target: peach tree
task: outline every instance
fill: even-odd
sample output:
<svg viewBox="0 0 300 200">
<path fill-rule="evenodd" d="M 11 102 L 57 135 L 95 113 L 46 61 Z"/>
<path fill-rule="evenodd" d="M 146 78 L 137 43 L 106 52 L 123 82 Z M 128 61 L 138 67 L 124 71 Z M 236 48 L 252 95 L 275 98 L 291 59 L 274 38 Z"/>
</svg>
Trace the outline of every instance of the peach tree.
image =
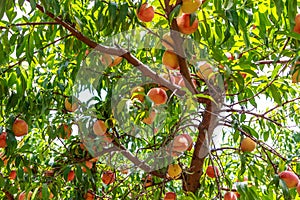
<svg viewBox="0 0 300 200">
<path fill-rule="evenodd" d="M 152 1 L 138 0 L 134 1 L 124 0 L 115 1 L 97 0 L 26 0 L 10 1 L 0 0 L 0 148 L 0 199 L 228 199 L 299 199 L 300 191 L 300 132 L 299 128 L 300 76 L 300 41 L 300 3 L 296 0 L 162 0 Z"/>
</svg>

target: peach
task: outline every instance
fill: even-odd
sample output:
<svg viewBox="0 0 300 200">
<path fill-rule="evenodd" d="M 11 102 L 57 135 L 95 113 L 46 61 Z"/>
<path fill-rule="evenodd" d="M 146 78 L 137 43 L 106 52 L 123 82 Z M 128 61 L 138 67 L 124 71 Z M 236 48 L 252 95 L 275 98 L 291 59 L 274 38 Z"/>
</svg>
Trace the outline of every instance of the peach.
<svg viewBox="0 0 300 200">
<path fill-rule="evenodd" d="M 300 180 L 297 185 L 297 188 L 296 189 L 299 196 L 300 194 Z"/>
<path fill-rule="evenodd" d="M 93 166 L 93 163 L 90 161 L 85 161 L 85 166 L 82 167 L 82 171 L 85 172 L 86 172 L 88 167 L 90 170 Z"/>
<path fill-rule="evenodd" d="M 181 9 L 183 13 L 189 14 L 193 13 L 197 11 L 201 4 L 201 1 L 199 0 L 182 0 L 182 4 Z"/>
<path fill-rule="evenodd" d="M 71 101 L 71 103 L 69 98 L 66 98 L 65 101 L 65 109 L 70 112 L 72 112 L 76 111 L 78 107 L 78 103 L 76 102 Z"/>
<path fill-rule="evenodd" d="M 295 18 L 295 23 L 294 32 L 298 33 L 299 35 L 300 33 L 300 14 L 297 14 Z"/>
<path fill-rule="evenodd" d="M 53 177 L 54 175 L 54 170 L 47 170 L 44 172 L 44 176 L 47 177 Z"/>
<path fill-rule="evenodd" d="M 59 134 L 59 137 L 63 139 L 69 139 L 71 135 L 72 131 L 72 127 L 66 124 L 62 124 L 61 126 L 63 126 L 63 134 Z"/>
<path fill-rule="evenodd" d="M 280 173 L 279 174 L 279 178 L 283 180 L 286 184 L 288 188 L 295 188 L 298 184 L 299 180 L 298 176 L 294 173 L 290 171 L 284 171 Z"/>
<path fill-rule="evenodd" d="M 5 148 L 7 145 L 6 139 L 7 137 L 7 133 L 6 132 L 2 132 L 0 136 L 0 148 Z"/>
<path fill-rule="evenodd" d="M 9 175 L 9 179 L 14 180 L 16 179 L 17 175 L 17 174 L 16 170 L 12 170 Z"/>
<path fill-rule="evenodd" d="M 139 86 L 134 87 L 131 91 L 131 99 L 137 99 L 141 102 L 144 102 L 145 95 L 144 92 L 145 91 L 143 87 Z"/>
<path fill-rule="evenodd" d="M 178 85 L 182 87 L 186 87 L 185 84 L 184 80 L 185 79 L 181 78 L 178 83 Z M 193 86 L 196 88 L 197 87 L 197 83 L 195 79 L 192 79 Z"/>
<path fill-rule="evenodd" d="M 182 135 L 178 135 L 174 138 L 172 147 L 172 151 L 177 152 L 183 152 L 187 150 L 190 146 L 190 142 L 188 138 L 188 136 L 181 134 Z"/>
<path fill-rule="evenodd" d="M 154 17 L 154 10 L 153 6 L 148 6 L 148 3 L 143 3 L 145 4 L 142 4 L 140 8 L 137 9 L 137 15 L 138 19 L 144 22 L 148 22 L 152 21 L 152 20 Z"/>
<path fill-rule="evenodd" d="M 75 176 L 75 173 L 72 169 L 68 174 L 67 181 L 70 181 L 74 180 Z"/>
<path fill-rule="evenodd" d="M 107 130 L 107 128 L 104 121 L 102 120 L 98 120 L 94 123 L 93 128 L 94 134 L 99 135 L 97 136 L 101 136 L 105 135 L 105 134 Z"/>
<path fill-rule="evenodd" d="M 146 124 L 150 125 L 151 124 L 154 122 L 156 116 L 156 112 L 154 110 L 150 112 L 149 116 L 145 117 L 142 121 L 143 122 Z"/>
<path fill-rule="evenodd" d="M 164 200 L 176 200 L 176 193 L 174 192 L 167 192 L 164 197 Z"/>
<path fill-rule="evenodd" d="M 294 64 L 296 65 L 292 67 L 291 70 L 292 72 L 293 70 L 292 79 L 292 83 L 295 83 L 300 82 L 300 72 L 299 74 L 300 70 L 300 62 L 298 61 Z M 294 69 L 296 68 L 297 70 L 295 71 Z M 298 26 L 300 27 L 300 25 Z M 300 28 L 298 29 L 300 30 Z M 297 65 L 297 69 L 296 67 Z"/>
<path fill-rule="evenodd" d="M 161 88 L 153 88 L 148 91 L 147 96 L 153 101 L 155 105 L 159 105 L 164 104 L 167 102 L 168 98 L 167 93 Z"/>
<path fill-rule="evenodd" d="M 185 137 L 186 137 L 186 138 L 188 141 L 189 146 L 187 150 L 188 151 L 190 151 L 192 149 L 193 145 L 193 141 L 192 137 L 188 134 L 184 133 L 185 134 L 181 134 Z"/>
<path fill-rule="evenodd" d="M 213 78 L 213 70 L 212 66 L 208 63 L 206 63 L 201 65 L 200 64 L 199 69 L 196 74 L 197 74 L 200 79 L 204 80 L 208 80 L 209 78 Z"/>
<path fill-rule="evenodd" d="M 115 173 L 111 171 L 105 171 L 102 175 L 102 177 L 101 178 L 103 183 L 107 185 L 108 185 L 114 182 L 115 180 Z"/>
<path fill-rule="evenodd" d="M 191 26 L 190 19 L 191 18 L 190 14 L 183 14 L 183 15 L 179 17 L 176 19 L 178 27 L 180 32 L 184 34 L 191 34 L 195 32 L 197 30 L 198 26 L 198 21 L 199 20 L 195 19 Z"/>
<path fill-rule="evenodd" d="M 95 198 L 95 194 L 91 191 L 89 190 L 84 196 L 85 200 L 94 200 Z"/>
<path fill-rule="evenodd" d="M 16 119 L 13 124 L 12 128 L 13 134 L 14 132 L 14 135 L 18 137 L 26 135 L 28 132 L 28 126 L 26 122 L 24 120 L 20 119 Z"/>
<path fill-rule="evenodd" d="M 219 176 L 219 171 L 217 167 L 215 165 L 214 167 L 210 165 L 211 166 L 208 166 L 206 170 L 206 174 L 211 178 L 216 178 L 214 177 Z M 216 175 L 215 173 L 216 171 Z"/>
<path fill-rule="evenodd" d="M 168 167 L 167 175 L 171 178 L 173 179 L 177 179 L 181 176 L 182 170 L 179 164 L 170 164 Z"/>
<path fill-rule="evenodd" d="M 166 51 L 165 51 L 162 57 L 162 61 L 163 65 L 165 65 L 167 69 L 171 70 L 175 70 L 179 68 L 179 64 L 177 56 L 174 52 L 168 50 Z"/>
<path fill-rule="evenodd" d="M 112 67 L 117 65 L 120 64 L 123 58 L 118 56 L 114 56 L 107 54 L 103 54 L 100 59 L 101 63 L 105 66 L 107 66 Z"/>
<path fill-rule="evenodd" d="M 162 45 L 168 50 L 173 51 L 174 49 L 174 42 L 170 35 L 170 33 L 165 33 L 163 36 Z"/>
<path fill-rule="evenodd" d="M 237 197 L 235 193 L 233 192 L 226 192 L 224 196 L 224 200 L 237 200 Z"/>
<path fill-rule="evenodd" d="M 109 143 L 110 143 L 114 140 L 113 136 L 107 133 L 105 133 L 102 137 L 101 139 L 106 142 Z"/>
<path fill-rule="evenodd" d="M 32 195 L 32 193 L 30 190 L 26 195 L 26 191 L 22 191 L 24 192 L 21 192 L 18 198 L 18 200 L 30 200 Z"/>
<path fill-rule="evenodd" d="M 251 138 L 247 137 L 245 138 L 241 141 L 241 142 L 240 146 L 242 151 L 245 152 L 252 152 L 256 147 L 256 142 L 254 142 Z"/>
</svg>

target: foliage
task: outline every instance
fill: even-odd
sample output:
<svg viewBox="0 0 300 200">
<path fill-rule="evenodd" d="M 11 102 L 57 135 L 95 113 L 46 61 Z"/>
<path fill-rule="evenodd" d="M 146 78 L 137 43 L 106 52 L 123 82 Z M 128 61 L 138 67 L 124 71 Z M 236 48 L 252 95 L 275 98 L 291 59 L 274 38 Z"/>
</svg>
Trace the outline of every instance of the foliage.
<svg viewBox="0 0 300 200">
<path fill-rule="evenodd" d="M 252 1 L 252 0 L 205 0 L 193 16 L 199 20 L 198 28 L 194 35 L 181 35 L 186 41 L 181 46 L 185 48 L 183 61 L 189 66 L 180 70 L 185 78 L 194 78 L 197 84 L 197 92 L 185 88 L 185 98 L 174 92 L 179 87 L 168 81 L 170 85 L 161 84 L 170 77 L 145 76 L 149 68 L 162 75 L 169 72 L 161 63 L 165 48 L 161 44 L 163 35 L 171 29 L 176 30 L 174 23 L 180 13 L 181 0 L 150 1 L 148 3 L 155 7 L 155 16 L 152 22 L 144 23 L 137 18 L 136 11 L 144 1 L 119 0 L 119 1 L 94 0 L 37 0 L 0 1 L 0 132 L 7 132 L 7 147 L 1 149 L 0 198 L 16 198 L 22 191 L 32 191 L 36 198 L 41 190 L 44 196 L 49 197 L 51 191 L 55 199 L 82 199 L 89 190 L 100 199 L 161 199 L 167 191 L 176 192 L 178 199 L 210 199 L 221 198 L 227 190 L 238 191 L 240 199 L 295 199 L 300 198 L 295 189 L 288 189 L 282 180 L 279 179 L 278 172 L 289 169 L 300 175 L 299 83 L 291 83 L 292 67 L 300 59 L 299 49 L 300 34 L 293 32 L 300 2 L 296 0 L 275 0 Z M 94 143 L 100 150 L 91 150 L 90 138 L 96 139 L 91 127 L 96 118 L 105 121 L 109 134 L 114 139 L 111 146 L 128 149 L 130 155 L 139 160 L 146 160 L 151 155 L 147 163 L 153 170 L 145 171 L 144 167 L 130 161 L 126 155 L 121 158 L 117 155 L 103 154 L 91 169 L 84 165 L 104 149 L 98 146 L 102 144 Z M 192 151 L 187 151 L 169 162 L 179 164 L 184 170 L 179 180 L 173 180 L 166 175 L 167 165 L 164 159 L 158 160 L 164 152 L 161 148 L 167 146 L 176 134 L 187 133 L 193 137 L 194 145 Z M 144 102 L 130 100 L 132 87 L 142 85 L 146 93 L 150 88 L 164 86 L 168 88 L 168 103 L 157 108 L 146 95 Z M 196 75 L 199 69 L 199 61 L 207 61 L 214 66 L 216 85 L 213 88 L 221 89 L 215 92 L 211 90 L 211 79 L 204 81 Z M 16 138 L 11 127 L 17 117 L 28 122 L 29 134 L 21 138 Z M 240 142 L 244 137 L 251 137 L 257 144 L 256 150 L 249 153 L 240 152 Z M 204 161 L 196 166 L 193 162 L 206 145 L 200 142 L 203 134 L 213 138 L 208 150 L 198 160 Z M 76 97 L 81 101 L 77 112 L 69 112 L 65 109 L 65 98 Z M 105 53 L 124 57 L 120 64 L 112 67 L 103 62 Z M 116 173 L 116 181 L 108 185 L 102 184 L 101 176 L 108 169 Z M 204 174 L 208 165 L 216 165 L 220 171 L 220 176 L 213 180 Z M 152 108 L 158 111 L 158 116 L 152 125 L 143 124 L 142 119 L 150 114 Z M 201 172 L 196 191 L 186 186 L 186 181 L 192 181 L 195 170 Z M 71 138 L 63 139 L 59 135 L 64 134 L 63 123 L 74 127 Z M 88 89 L 93 98 L 84 103 L 81 92 Z M 75 170 L 75 180 L 67 182 L 69 170 Z M 11 180 L 8 177 L 12 169 L 17 171 L 17 179 Z M 153 185 L 145 186 L 149 174 L 152 174 Z M 133 127 L 137 127 L 143 137 L 132 133 Z M 121 173 L 124 172 L 122 167 L 129 167 L 130 174 Z M 86 125 L 87 138 L 84 138 L 82 128 Z M 234 182 L 248 177 L 248 182 Z M 216 110 L 210 110 L 210 106 L 218 104 Z M 92 69 L 97 72 L 87 73 L 85 69 Z M 231 60 L 226 55 L 229 52 L 233 57 Z M 126 156 L 128 160 L 118 161 Z M 175 39 L 176 33 L 170 35 Z"/>
</svg>

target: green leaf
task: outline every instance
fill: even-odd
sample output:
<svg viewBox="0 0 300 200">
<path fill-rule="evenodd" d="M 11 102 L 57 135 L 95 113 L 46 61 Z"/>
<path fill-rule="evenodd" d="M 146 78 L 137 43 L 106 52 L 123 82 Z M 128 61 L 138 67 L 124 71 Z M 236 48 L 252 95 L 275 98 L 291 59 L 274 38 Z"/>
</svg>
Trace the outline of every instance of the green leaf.
<svg viewBox="0 0 300 200">
<path fill-rule="evenodd" d="M 281 95 L 279 91 L 278 92 L 279 88 L 278 88 L 273 84 L 271 85 L 270 85 L 269 89 L 270 89 L 272 96 L 275 102 L 280 105 L 282 104 Z"/>
<path fill-rule="evenodd" d="M 0 18 L 1 20 L 3 16 L 6 8 L 5 9 L 6 5 L 6 0 L 0 0 L 0 6 L 1 4 L 0 9 Z"/>
<path fill-rule="evenodd" d="M 180 4 L 176 6 L 171 12 L 169 16 L 169 21 L 172 22 L 174 18 L 178 16 L 180 11 L 181 5 L 182 4 Z"/>
<path fill-rule="evenodd" d="M 252 128 L 248 126 L 244 125 L 242 125 L 242 129 L 246 132 L 258 139 L 259 138 L 259 134 Z"/>
</svg>

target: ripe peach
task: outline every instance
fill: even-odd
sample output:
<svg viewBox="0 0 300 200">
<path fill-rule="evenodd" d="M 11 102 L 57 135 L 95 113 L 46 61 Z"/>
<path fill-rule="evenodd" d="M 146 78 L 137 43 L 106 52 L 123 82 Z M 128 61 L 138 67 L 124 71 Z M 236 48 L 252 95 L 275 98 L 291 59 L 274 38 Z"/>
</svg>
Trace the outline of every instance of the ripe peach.
<svg viewBox="0 0 300 200">
<path fill-rule="evenodd" d="M 70 181 L 74 180 L 75 176 L 75 173 L 72 169 L 68 174 L 67 181 Z"/>
<path fill-rule="evenodd" d="M 295 18 L 295 23 L 294 32 L 299 33 L 300 35 L 300 14 L 297 14 Z"/>
<path fill-rule="evenodd" d="M 172 151 L 177 152 L 183 152 L 187 150 L 190 146 L 189 140 L 187 136 L 182 134 L 180 135 L 178 135 L 174 138 L 172 146 Z"/>
<path fill-rule="evenodd" d="M 159 105 L 164 104 L 167 102 L 168 97 L 166 91 L 161 88 L 153 88 L 148 91 L 147 96 L 153 101 L 155 105 Z"/>
<path fill-rule="evenodd" d="M 181 9 L 183 13 L 190 14 L 196 12 L 199 7 L 200 7 L 201 3 L 201 1 L 199 0 L 182 0 L 182 4 Z"/>
<path fill-rule="evenodd" d="M 107 133 L 105 133 L 102 137 L 101 139 L 106 142 L 109 143 L 110 143 L 114 140 L 113 136 Z"/>
<path fill-rule="evenodd" d="M 69 100 L 69 98 L 66 98 L 65 101 L 65 109 L 70 112 L 75 112 L 73 111 L 77 110 L 78 106 L 78 103 L 76 102 L 72 102 L 72 104 Z"/>
<path fill-rule="evenodd" d="M 237 197 L 235 193 L 233 192 L 226 192 L 224 196 L 224 200 L 237 200 Z"/>
<path fill-rule="evenodd" d="M 72 131 L 72 127 L 66 124 L 62 124 L 64 133 L 59 135 L 60 138 L 65 139 L 69 139 L 71 135 Z"/>
<path fill-rule="evenodd" d="M 300 181 L 299 181 L 296 189 L 298 193 L 299 196 L 300 194 Z"/>
<path fill-rule="evenodd" d="M 181 134 L 185 137 L 186 137 L 186 138 L 188 141 L 189 146 L 187 150 L 188 151 L 190 151 L 192 149 L 193 145 L 193 141 L 192 137 L 188 134 L 184 133 L 185 134 Z"/>
<path fill-rule="evenodd" d="M 44 176 L 47 177 L 53 177 L 54 175 L 54 170 L 47 170 L 44 172 Z"/>
<path fill-rule="evenodd" d="M 99 135 L 97 136 L 102 136 L 106 133 L 107 129 L 107 128 L 104 121 L 102 120 L 98 120 L 94 123 L 93 128 L 94 134 Z"/>
<path fill-rule="evenodd" d="M 286 184 L 288 188 L 295 188 L 297 185 L 299 181 L 299 180 L 298 176 L 294 173 L 290 171 L 284 171 L 280 173 L 279 174 L 279 178 L 283 180 Z"/>
<path fill-rule="evenodd" d="M 168 50 L 173 51 L 174 49 L 174 42 L 170 35 L 170 33 L 165 33 L 163 36 L 162 45 Z"/>
<path fill-rule="evenodd" d="M 13 134 L 14 132 L 14 135 L 18 137 L 26 135 L 28 132 L 28 126 L 26 122 L 24 120 L 20 119 L 16 119 L 13 124 L 12 128 Z"/>
<path fill-rule="evenodd" d="M 140 8 L 137 9 L 137 15 L 138 19 L 139 19 L 144 22 L 148 22 L 152 21 L 152 20 L 154 17 L 154 10 L 153 6 L 148 6 L 148 3 L 143 3 L 145 4 L 142 4 Z"/>
<path fill-rule="evenodd" d="M 293 70 L 292 79 L 292 83 L 295 83 L 300 82 L 300 63 L 299 61 L 294 64 L 296 65 L 292 67 L 291 70 L 292 72 Z M 300 32 L 300 23 L 299 25 L 299 34 Z M 296 71 L 294 70 L 297 65 Z"/>
<path fill-rule="evenodd" d="M 206 63 L 201 65 L 200 64 L 199 69 L 196 74 L 197 74 L 200 79 L 204 80 L 208 80 L 209 78 L 213 78 L 213 70 L 212 66 L 208 63 Z"/>
<path fill-rule="evenodd" d="M 41 190 L 38 195 L 39 198 L 41 199 L 45 199 L 45 196 L 44 198 Z M 54 197 L 53 193 L 48 190 L 50 192 L 49 197 L 49 199 L 53 199 Z"/>
<path fill-rule="evenodd" d="M 16 176 L 17 178 L 17 174 L 16 170 L 12 170 L 9 175 L 9 179 L 14 180 L 15 180 Z"/>
<path fill-rule="evenodd" d="M 104 184 L 108 185 L 114 182 L 115 180 L 115 173 L 111 171 L 106 171 L 103 173 L 101 178 Z"/>
<path fill-rule="evenodd" d="M 107 54 L 103 54 L 100 58 L 101 63 L 105 66 L 107 66 L 112 67 L 117 65 L 120 64 L 123 58 L 118 56 L 114 56 Z"/>
<path fill-rule="evenodd" d="M 6 132 L 2 132 L 0 136 L 0 148 L 5 148 L 7 146 L 6 137 L 7 137 L 7 133 Z"/>
<path fill-rule="evenodd" d="M 182 172 L 182 170 L 179 164 L 171 164 L 168 166 L 168 170 L 167 173 L 170 178 L 174 179 L 178 179 L 180 176 Z"/>
<path fill-rule="evenodd" d="M 156 116 L 156 112 L 154 110 L 150 112 L 149 116 L 145 117 L 142 121 L 143 122 L 146 124 L 150 125 L 151 124 L 154 122 Z"/>
<path fill-rule="evenodd" d="M 137 99 L 141 102 L 144 102 L 145 95 L 144 92 L 145 91 L 143 87 L 139 86 L 134 87 L 131 91 L 131 99 Z"/>
<path fill-rule="evenodd" d="M 166 51 L 165 51 L 163 55 L 162 60 L 163 65 L 164 65 L 170 70 L 175 70 L 179 68 L 179 64 L 177 56 L 174 52 L 168 50 Z"/>
<path fill-rule="evenodd" d="M 194 21 L 192 25 L 191 26 L 190 19 L 191 18 L 190 14 L 183 14 L 183 15 L 179 17 L 176 19 L 178 27 L 180 32 L 184 34 L 191 34 L 195 32 L 197 30 L 198 26 L 198 21 L 196 18 Z"/>
<path fill-rule="evenodd" d="M 245 152 L 251 152 L 256 148 L 256 144 L 251 138 L 247 137 L 245 138 L 241 141 L 241 145 L 240 146 L 242 151 Z"/>
<path fill-rule="evenodd" d="M 89 190 L 84 196 L 85 200 L 94 200 L 95 198 L 95 194 L 91 191 Z"/>
<path fill-rule="evenodd" d="M 82 167 L 82 171 L 84 172 L 88 171 L 85 169 L 87 168 L 91 169 L 93 167 L 93 163 L 90 161 L 85 161 L 85 166 Z"/>
<path fill-rule="evenodd" d="M 206 170 L 206 174 L 211 178 L 216 178 L 214 177 L 219 176 L 219 171 L 217 167 L 215 165 L 214 167 L 210 165 L 211 166 L 208 166 Z M 215 173 L 216 170 L 216 175 Z"/>
<path fill-rule="evenodd" d="M 164 200 L 176 200 L 176 193 L 174 192 L 167 192 L 164 197 Z"/>
<path fill-rule="evenodd" d="M 30 190 L 26 195 L 26 191 L 22 191 L 24 192 L 21 192 L 18 198 L 18 200 L 30 200 L 32 195 L 32 193 Z"/>
</svg>

